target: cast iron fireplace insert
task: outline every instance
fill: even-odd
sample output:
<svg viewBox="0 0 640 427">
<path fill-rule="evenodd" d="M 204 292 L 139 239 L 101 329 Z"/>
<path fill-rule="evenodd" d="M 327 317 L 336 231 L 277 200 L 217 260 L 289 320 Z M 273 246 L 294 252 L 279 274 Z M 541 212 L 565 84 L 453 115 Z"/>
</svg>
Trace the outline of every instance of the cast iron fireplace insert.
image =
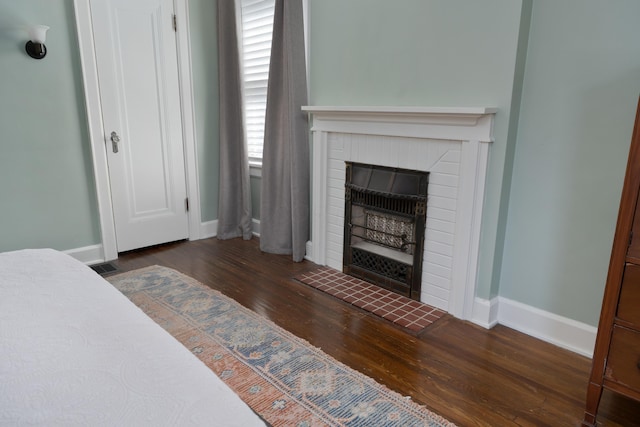
<svg viewBox="0 0 640 427">
<path fill-rule="evenodd" d="M 344 273 L 357 277 L 415 300 L 420 300 L 422 268 L 426 219 L 427 193 L 429 173 L 425 172 L 350 162 L 346 161 L 343 269 Z"/>
</svg>

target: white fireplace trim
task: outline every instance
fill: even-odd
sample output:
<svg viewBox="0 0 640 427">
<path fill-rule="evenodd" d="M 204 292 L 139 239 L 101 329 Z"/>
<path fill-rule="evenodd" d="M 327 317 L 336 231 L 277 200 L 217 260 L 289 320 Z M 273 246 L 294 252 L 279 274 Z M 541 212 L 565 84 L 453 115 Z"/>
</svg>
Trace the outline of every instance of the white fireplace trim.
<svg viewBox="0 0 640 427">
<path fill-rule="evenodd" d="M 431 158 L 428 165 L 421 165 L 420 156 L 447 148 L 458 163 L 457 175 L 439 174 L 444 178 L 450 177 L 454 187 L 443 187 L 451 193 L 449 201 L 456 206 L 452 211 L 452 247 L 449 266 L 442 271 L 450 271 L 450 276 L 443 274 L 443 288 L 425 286 L 425 272 L 428 268 L 423 268 L 422 301 L 441 308 L 461 319 L 472 319 L 475 297 L 482 208 L 483 204 L 489 145 L 493 141 L 492 130 L 496 108 L 406 107 L 349 107 L 309 106 L 301 108 L 313 116 L 312 169 L 312 236 L 307 257 L 315 263 L 341 269 L 341 260 L 336 253 L 336 238 L 335 227 L 336 215 L 331 214 L 330 191 L 336 191 L 336 185 L 330 182 L 339 171 L 335 169 L 336 165 L 351 161 L 427 171 L 437 163 Z M 400 147 L 405 150 L 414 150 L 402 156 L 397 154 Z M 339 149 L 330 150 L 330 144 L 335 144 Z M 430 220 L 428 203 L 427 214 L 427 227 Z M 379 150 L 360 149 L 371 146 Z"/>
</svg>

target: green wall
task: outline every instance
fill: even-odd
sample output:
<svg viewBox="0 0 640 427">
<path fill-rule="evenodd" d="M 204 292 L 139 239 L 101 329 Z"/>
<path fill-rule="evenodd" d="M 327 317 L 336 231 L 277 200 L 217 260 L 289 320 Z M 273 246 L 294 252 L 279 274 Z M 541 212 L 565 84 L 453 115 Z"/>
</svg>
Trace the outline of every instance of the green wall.
<svg viewBox="0 0 640 427">
<path fill-rule="evenodd" d="M 194 90 L 194 98 L 196 129 L 196 135 L 198 150 L 198 170 L 200 190 L 201 214 L 201 220 L 205 222 L 217 219 L 219 178 L 218 174 L 219 152 L 219 125 L 217 39 L 217 2 L 209 0 L 189 0 L 189 12 L 190 36 L 192 63 L 192 82 Z"/>
<path fill-rule="evenodd" d="M 219 177 L 218 173 L 219 155 L 219 107 L 218 60 L 217 31 L 215 23 L 217 22 L 217 2 L 210 0 L 189 0 L 190 37 L 192 60 L 192 74 L 194 93 L 196 136 L 198 147 L 198 161 L 202 222 L 217 220 Z M 260 220 L 260 177 L 251 176 L 250 183 L 253 219 Z"/>
<path fill-rule="evenodd" d="M 355 105 L 486 106 L 499 108 L 494 129 L 495 140 L 491 148 L 481 241 L 480 277 L 478 295 L 485 298 L 491 296 L 494 271 L 499 272 L 500 260 L 495 254 L 501 254 L 500 226 L 504 224 L 507 206 L 500 203 L 503 193 L 505 169 L 509 172 L 511 160 L 508 156 L 509 130 L 514 92 L 517 96 L 516 62 L 520 37 L 521 18 L 528 19 L 528 14 L 523 14 L 522 1 L 504 0 L 487 0 L 480 2 L 464 0 L 404 0 L 391 2 L 386 0 L 311 0 L 310 71 L 311 105 Z"/>
<path fill-rule="evenodd" d="M 0 0 L 0 205 L 0 251 L 36 247 L 51 247 L 63 250 L 82 247 L 101 243 L 97 217 L 97 206 L 84 104 L 84 97 L 72 1 L 62 0 Z M 34 60 L 25 54 L 24 45 L 28 38 L 26 27 L 29 23 L 50 25 L 47 37 L 48 56 L 41 60 Z"/>
<path fill-rule="evenodd" d="M 593 325 L 597 324 L 607 271 L 636 106 L 640 89 L 640 2 L 633 0 L 600 1 L 596 0 L 535 0 L 533 9 L 520 118 L 509 206 L 504 256 L 499 295 Z"/>
</svg>

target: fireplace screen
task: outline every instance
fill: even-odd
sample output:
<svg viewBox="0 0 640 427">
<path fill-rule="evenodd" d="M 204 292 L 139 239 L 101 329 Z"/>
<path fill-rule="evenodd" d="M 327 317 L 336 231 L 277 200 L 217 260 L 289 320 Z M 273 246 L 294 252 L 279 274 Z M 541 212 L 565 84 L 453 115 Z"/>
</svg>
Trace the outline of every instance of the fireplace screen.
<svg viewBox="0 0 640 427">
<path fill-rule="evenodd" d="M 425 227 L 428 178 L 428 172 L 423 172 L 346 162 L 345 202 L 345 233 L 343 266 L 344 272 L 417 300 L 420 299 L 421 278 Z"/>
</svg>

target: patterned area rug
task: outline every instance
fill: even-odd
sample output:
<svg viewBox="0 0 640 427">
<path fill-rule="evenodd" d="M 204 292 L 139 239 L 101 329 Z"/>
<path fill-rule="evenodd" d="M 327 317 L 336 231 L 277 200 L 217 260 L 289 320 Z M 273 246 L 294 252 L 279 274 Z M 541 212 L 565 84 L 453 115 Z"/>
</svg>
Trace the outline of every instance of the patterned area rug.
<svg viewBox="0 0 640 427">
<path fill-rule="evenodd" d="M 321 351 L 227 297 L 174 270 L 158 266 L 154 266 L 109 277 L 109 281 L 147 314 L 194 353 L 222 379 L 255 411 L 273 426 L 453 426 L 453 424 L 335 360 Z"/>
</svg>

